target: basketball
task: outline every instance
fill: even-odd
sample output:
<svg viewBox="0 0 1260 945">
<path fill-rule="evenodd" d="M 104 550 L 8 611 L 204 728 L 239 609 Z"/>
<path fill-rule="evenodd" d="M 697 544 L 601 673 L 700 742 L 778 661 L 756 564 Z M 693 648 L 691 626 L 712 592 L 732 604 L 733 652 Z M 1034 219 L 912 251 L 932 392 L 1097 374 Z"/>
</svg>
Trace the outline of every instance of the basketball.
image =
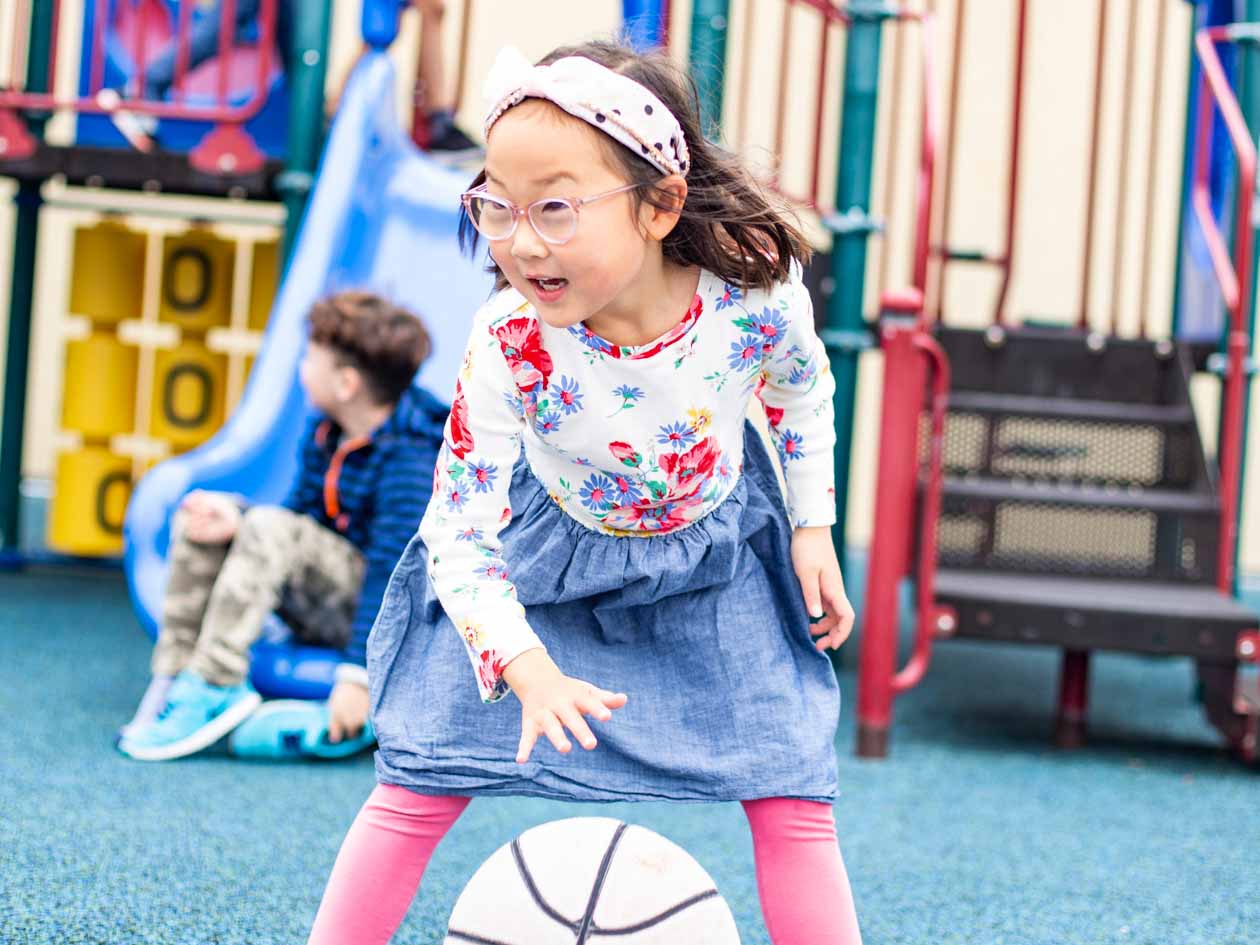
<svg viewBox="0 0 1260 945">
<path fill-rule="evenodd" d="M 645 828 L 609 818 L 583 817 L 553 821 L 530 829 L 492 854 L 475 873 L 455 904 L 448 925 L 445 945 L 586 945 L 615 942 L 619 945 L 738 945 L 739 937 L 733 916 L 708 873 L 681 847 Z"/>
</svg>

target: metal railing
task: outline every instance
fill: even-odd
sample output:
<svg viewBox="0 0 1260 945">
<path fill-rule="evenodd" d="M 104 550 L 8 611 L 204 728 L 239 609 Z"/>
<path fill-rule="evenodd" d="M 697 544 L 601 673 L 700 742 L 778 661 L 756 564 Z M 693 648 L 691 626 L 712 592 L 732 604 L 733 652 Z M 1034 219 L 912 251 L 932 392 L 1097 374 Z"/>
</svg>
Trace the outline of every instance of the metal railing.
<svg viewBox="0 0 1260 945">
<path fill-rule="evenodd" d="M 22 160 L 34 154 L 38 144 L 17 118 L 18 113 L 69 110 L 82 114 L 108 115 L 119 109 L 160 119 L 179 119 L 214 123 L 216 127 L 191 155 L 195 166 L 209 173 L 253 173 L 262 167 L 263 156 L 239 127 L 256 115 L 266 102 L 272 70 L 278 0 L 261 0 L 257 20 L 257 70 L 246 101 L 232 105 L 228 63 L 236 44 L 237 0 L 219 0 L 218 68 L 213 93 L 207 103 L 189 101 L 184 89 L 189 67 L 194 0 L 179 1 L 171 40 L 176 44 L 171 101 L 147 97 L 142 76 L 156 54 L 148 42 L 155 18 L 167 15 L 148 0 L 84 0 L 92 5 L 92 30 L 83 40 L 88 52 L 84 68 L 88 74 L 85 93 L 59 94 L 55 81 L 58 69 L 58 36 L 67 7 L 58 0 L 52 0 L 52 37 L 44 89 L 0 89 L 0 160 Z M 107 45 L 113 15 L 120 4 L 126 4 L 136 23 L 126 43 L 134 63 L 133 76 L 140 82 L 134 95 L 120 89 L 117 100 L 99 95 L 105 88 Z M 23 4 L 12 4 L 13 78 L 19 77 L 19 56 L 30 44 L 30 22 Z"/>
</svg>

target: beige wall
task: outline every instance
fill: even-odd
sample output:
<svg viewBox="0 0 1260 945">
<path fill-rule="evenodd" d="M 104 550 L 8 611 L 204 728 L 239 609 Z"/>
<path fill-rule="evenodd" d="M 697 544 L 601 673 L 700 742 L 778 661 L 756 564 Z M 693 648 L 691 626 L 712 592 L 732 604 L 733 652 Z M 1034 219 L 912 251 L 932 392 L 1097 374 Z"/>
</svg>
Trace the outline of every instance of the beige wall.
<svg viewBox="0 0 1260 945">
<path fill-rule="evenodd" d="M 1171 302 L 1189 12 L 1183 0 L 1110 0 L 1088 304 L 1094 323 L 1101 328 L 1114 308 L 1121 333 L 1135 332 L 1144 291 L 1151 330 L 1165 332 Z M 1098 0 L 1031 3 L 1016 246 L 1007 316 L 1073 321 L 1080 310 Z M 791 15 L 788 48 L 789 100 L 781 158 L 774 157 L 777 89 L 783 34 L 782 0 L 731 0 L 724 122 L 727 140 L 761 168 L 778 168 L 791 191 L 808 191 L 812 165 L 819 51 L 817 13 L 799 9 Z M 967 7 L 949 244 L 999 253 L 1003 240 L 1015 4 L 1006 0 L 973 0 Z M 919 27 L 884 27 L 880 110 L 873 190 L 874 214 L 886 220 L 887 236 L 870 240 L 865 309 L 873 316 L 881 289 L 907 284 L 919 126 Z M 460 120 L 469 131 L 478 128 L 481 80 L 499 46 L 510 41 L 534 58 L 555 44 L 614 33 L 619 26 L 620 0 L 540 1 L 474 0 Z M 49 475 L 60 382 L 60 328 L 65 305 L 64 268 L 74 213 L 50 211 L 43 226 L 25 467 L 29 476 Z M 861 545 L 869 541 L 881 374 L 879 354 L 862 355 L 849 540 Z M 950 322 L 980 324 L 991 316 L 1000 280 L 992 268 L 957 263 L 949 269 L 944 309 Z M 833 200 L 845 30 L 832 26 L 821 135 L 822 201 Z M 911 7 L 936 9 L 934 45 L 941 124 L 949 119 L 945 106 L 958 0 L 912 0 Z M 336 0 L 328 85 L 338 87 L 358 51 L 359 1 Z M 1260 462 L 1252 461 L 1246 489 L 1243 566 L 1260 571 Z M 417 59 L 418 18 L 409 12 L 394 52 L 399 64 L 399 120 L 409 121 L 409 90 Z M 676 56 L 685 53 L 690 16 L 688 0 L 674 0 L 671 28 Z M 464 2 L 449 0 L 445 48 L 452 64 L 456 60 Z M 12 233 L 11 189 L 0 182 L 0 233 Z M 1211 380 L 1197 390 L 1207 429 L 1214 428 Z M 0 238 L 0 290 L 7 296 L 10 241 Z M 1127 187 L 1124 242 L 1115 241 L 1121 182 Z M 1163 22 L 1163 67 L 1155 74 L 1156 31 Z M 807 213 L 804 222 L 821 242 L 826 235 Z M 941 224 L 942 171 L 937 180 L 937 226 Z M 1260 447 L 1260 423 L 1252 424 L 1253 456 Z M 950 130 L 943 126 L 941 168 Z M 1155 178 L 1149 201 L 1146 187 L 1153 166 Z M 1123 70 L 1131 41 L 1132 72 Z M 1154 120 L 1159 122 L 1153 151 L 1150 144 Z M 14 1 L 0 0 L 0 14 Z"/>
</svg>

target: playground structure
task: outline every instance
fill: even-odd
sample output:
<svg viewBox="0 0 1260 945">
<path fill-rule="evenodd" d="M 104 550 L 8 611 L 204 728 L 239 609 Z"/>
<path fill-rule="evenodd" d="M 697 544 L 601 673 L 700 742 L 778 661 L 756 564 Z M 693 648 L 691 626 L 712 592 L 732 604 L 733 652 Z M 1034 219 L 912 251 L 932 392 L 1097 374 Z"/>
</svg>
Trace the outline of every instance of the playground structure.
<svg viewBox="0 0 1260 945">
<path fill-rule="evenodd" d="M 1198 31 L 1187 99 L 1187 155 L 1175 309 L 1167 338 L 1143 318 L 1136 337 L 1120 336 L 1113 283 L 1111 311 L 1099 314 L 1093 258 L 1100 173 L 1099 126 L 1107 15 L 1100 2 L 1086 210 L 1079 308 L 1070 325 L 1017 324 L 1010 311 L 1016 242 L 1031 0 L 1008 0 L 1015 22 L 1003 247 L 990 253 L 951 245 L 962 43 L 972 3 L 925 0 L 913 9 L 871 0 L 835 4 L 820 0 L 693 0 L 687 49 L 708 124 L 734 124 L 733 145 L 748 145 L 754 75 L 775 75 L 771 184 L 826 229 L 831 245 L 810 274 L 836 379 L 838 546 L 845 538 L 859 357 L 877 347 L 885 361 L 875 530 L 860 628 L 859 753 L 875 757 L 887 752 L 893 700 L 923 679 L 935 640 L 952 637 L 1038 643 L 1063 649 L 1058 743 L 1079 744 L 1084 736 L 1090 650 L 1115 649 L 1195 658 L 1207 713 L 1237 754 L 1254 759 L 1260 703 L 1239 670 L 1260 657 L 1257 617 L 1234 600 L 1251 337 L 1253 129 L 1260 125 L 1260 82 L 1249 59 L 1236 69 L 1245 104 L 1240 110 L 1214 43 L 1253 40 L 1245 26 Z M 151 625 L 161 582 L 166 517 L 181 495 L 195 485 L 243 490 L 260 499 L 275 498 L 288 476 L 301 413 L 294 373 L 302 312 L 319 290 L 361 278 L 408 300 L 405 262 L 371 255 L 384 228 L 402 227 L 462 276 L 448 299 L 425 298 L 425 314 L 455 336 L 485 283 L 441 245 L 453 232 L 456 181 L 409 150 L 385 107 L 364 101 L 388 87 L 388 64 L 372 56 L 356 71 L 325 154 L 325 167 L 352 171 L 321 174 L 311 214 L 359 239 L 295 238 L 314 169 L 327 21 L 309 26 L 289 57 L 312 70 L 287 76 L 291 106 L 287 149 L 243 143 L 265 103 L 247 84 L 232 97 L 220 73 L 204 102 L 137 103 L 136 110 L 209 127 L 186 156 L 101 153 L 85 164 L 82 148 L 54 148 L 39 141 L 48 108 L 71 108 L 100 122 L 97 95 L 109 70 L 93 65 L 73 102 L 49 96 L 57 5 L 34 5 L 23 92 L 0 92 L 1 172 L 21 180 L 0 475 L 0 530 L 8 552 L 14 543 L 25 344 L 40 182 L 54 172 L 73 182 L 140 188 L 159 180 L 166 189 L 285 200 L 288 267 L 242 407 L 211 442 L 160 467 L 138 489 L 129 518 L 129 575 L 142 618 Z M 950 273 L 959 266 L 993 268 L 1001 279 L 987 328 L 952 325 Z M 907 108 L 898 80 L 881 80 L 881 48 L 890 34 L 894 61 L 918 49 L 918 140 L 910 145 L 888 106 Z M 278 649 L 258 670 L 279 674 L 267 691 L 319 695 L 328 661 Z M 882 220 L 872 194 L 882 121 L 889 179 L 913 167 L 911 226 L 894 228 L 886 181 Z M 1220 377 L 1223 408 L 1213 457 L 1189 395 L 1193 376 Z M 662 45 L 672 36 L 667 3 L 625 3 L 626 21 L 637 42 Z M 365 2 L 361 31 L 368 46 L 384 50 L 397 30 L 397 4 Z M 910 663 L 898 673 L 898 587 L 908 576 L 914 585 L 914 632 Z M 815 47 L 816 75 L 801 89 L 791 51 L 802 38 Z M 779 24 L 778 58 L 750 55 L 762 21 Z M 941 10 L 954 16 L 949 79 L 938 73 Z M 1240 167 L 1236 179 L 1221 163 L 1213 106 L 1222 117 Z M 1136 243 L 1114 245 L 1153 267 L 1150 212 Z M 1233 188 L 1233 258 L 1213 216 Z M 813 118 L 804 146 L 791 135 L 789 100 Z M 256 46 L 270 43 L 274 1 L 262 3 Z M 253 60 L 257 88 L 276 85 L 265 50 Z M 1195 30 L 1217 20 L 1219 3 L 1193 3 Z M 133 61 L 145 59 L 143 12 L 130 33 Z M 1156 75 L 1170 41 L 1161 21 L 1155 42 Z M 353 169 L 369 166 L 379 193 L 354 183 Z M 868 276 L 879 286 L 878 319 L 870 320 Z M 906 273 L 896 277 L 892 246 L 905 247 Z M 740 34 L 740 58 L 728 64 L 728 35 Z M 840 39 L 844 56 L 838 96 L 832 94 Z M 431 384 L 444 385 L 441 338 Z M 1128 31 L 1124 70 L 1131 69 L 1136 30 Z M 884 242 L 877 262 L 868 255 L 872 235 Z M 1149 305 L 1144 269 L 1139 310 Z M 1157 176 L 1147 174 L 1148 209 Z"/>
</svg>

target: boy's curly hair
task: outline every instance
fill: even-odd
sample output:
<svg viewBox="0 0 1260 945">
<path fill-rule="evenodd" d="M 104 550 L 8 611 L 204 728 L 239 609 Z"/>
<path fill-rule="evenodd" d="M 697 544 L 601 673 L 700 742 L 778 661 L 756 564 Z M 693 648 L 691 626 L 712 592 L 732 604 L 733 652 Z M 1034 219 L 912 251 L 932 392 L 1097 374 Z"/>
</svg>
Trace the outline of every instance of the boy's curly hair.
<svg viewBox="0 0 1260 945">
<path fill-rule="evenodd" d="M 373 293 L 361 291 L 346 291 L 315 302 L 309 315 L 310 340 L 332 349 L 339 363 L 355 368 L 362 376 L 370 396 L 379 404 L 395 403 L 411 383 L 419 367 L 431 351 L 430 338 L 419 318 L 412 313 Z"/>
</svg>

